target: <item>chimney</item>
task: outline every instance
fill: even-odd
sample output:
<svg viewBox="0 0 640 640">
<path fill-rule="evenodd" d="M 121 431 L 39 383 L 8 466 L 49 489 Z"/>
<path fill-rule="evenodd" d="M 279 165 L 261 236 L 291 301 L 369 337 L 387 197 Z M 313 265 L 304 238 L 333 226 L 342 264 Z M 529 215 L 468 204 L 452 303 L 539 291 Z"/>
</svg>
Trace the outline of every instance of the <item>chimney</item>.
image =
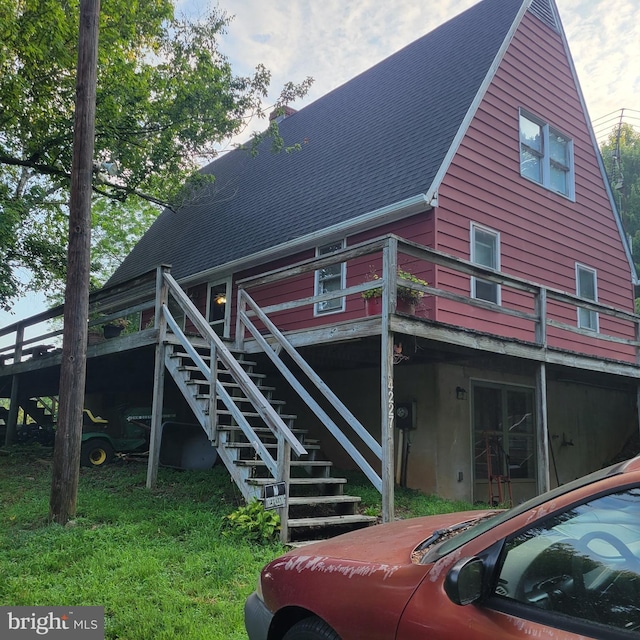
<svg viewBox="0 0 640 640">
<path fill-rule="evenodd" d="M 284 106 L 276 108 L 272 111 L 269 117 L 270 122 L 274 120 L 278 123 L 282 122 L 286 118 L 296 113 L 296 110 L 291 107 L 285 104 Z"/>
</svg>

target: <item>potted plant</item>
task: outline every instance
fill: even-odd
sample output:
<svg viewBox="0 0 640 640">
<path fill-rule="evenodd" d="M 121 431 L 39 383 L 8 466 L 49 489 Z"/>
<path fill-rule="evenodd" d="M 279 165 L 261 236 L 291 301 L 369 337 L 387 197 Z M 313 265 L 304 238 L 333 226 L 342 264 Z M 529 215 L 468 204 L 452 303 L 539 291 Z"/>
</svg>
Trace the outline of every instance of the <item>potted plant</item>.
<svg viewBox="0 0 640 640">
<path fill-rule="evenodd" d="M 405 285 L 398 285 L 396 305 L 397 310 L 403 312 L 413 313 L 416 306 L 424 296 L 424 292 Z M 363 291 L 362 296 L 365 301 L 365 306 L 367 311 L 367 315 L 377 315 L 381 313 L 381 305 L 382 287 L 377 287 Z M 410 272 L 404 269 L 398 268 L 397 273 L 398 277 L 411 282 L 424 286 L 428 284 L 425 280 L 419 278 Z M 371 280 L 380 279 L 375 270 L 370 277 Z"/>
<path fill-rule="evenodd" d="M 108 339 L 114 338 L 119 336 L 129 325 L 129 321 L 125 318 L 119 318 L 110 321 L 103 326 L 104 337 Z"/>
</svg>

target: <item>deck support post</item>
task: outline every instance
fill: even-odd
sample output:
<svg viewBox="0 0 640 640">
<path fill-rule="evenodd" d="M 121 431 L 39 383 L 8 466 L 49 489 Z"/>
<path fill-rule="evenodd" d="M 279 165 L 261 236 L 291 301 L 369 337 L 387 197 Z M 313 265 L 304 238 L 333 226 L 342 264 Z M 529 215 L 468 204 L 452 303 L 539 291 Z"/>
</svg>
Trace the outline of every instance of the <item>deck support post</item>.
<svg viewBox="0 0 640 640">
<path fill-rule="evenodd" d="M 162 424 L 166 346 L 165 341 L 167 328 L 167 324 L 163 309 L 168 304 L 168 289 L 164 277 L 165 272 L 169 271 L 168 266 L 160 266 L 157 270 L 154 326 L 157 332 L 157 341 L 155 351 L 154 380 L 149 455 L 146 486 L 150 489 L 156 485 L 162 436 Z"/>
<path fill-rule="evenodd" d="M 395 412 L 393 363 L 394 335 L 390 328 L 390 314 L 395 311 L 395 306 L 397 282 L 397 240 L 390 240 L 389 245 L 383 249 L 383 274 L 381 344 L 381 439 L 382 455 L 381 459 L 382 501 L 382 519 L 384 523 L 394 521 L 394 422 Z"/>
<path fill-rule="evenodd" d="M 7 421 L 5 439 L 5 446 L 9 446 L 15 442 L 16 438 L 18 413 L 19 407 L 19 375 L 13 375 L 12 379 L 10 401 L 9 409 L 7 417 Z"/>
<path fill-rule="evenodd" d="M 289 540 L 288 513 L 289 507 L 288 503 L 290 496 L 290 484 L 291 446 L 281 434 L 277 437 L 277 476 L 276 480 L 279 482 L 285 482 L 286 490 L 286 505 L 278 510 L 280 517 L 280 541 L 285 545 Z"/>
<path fill-rule="evenodd" d="M 537 454 L 537 490 L 538 494 L 544 493 L 550 489 L 549 450 L 550 443 L 549 438 L 547 415 L 547 403 L 546 364 L 543 362 L 538 364 L 536 372 L 536 432 Z"/>
<path fill-rule="evenodd" d="M 12 375 L 12 381 L 9 410 L 7 421 L 4 446 L 9 446 L 15 442 L 17 428 L 17 424 L 19 405 L 19 379 L 18 375 Z M 24 337 L 24 326 L 20 323 L 17 328 L 16 333 L 16 338 L 14 358 L 14 362 L 20 362 L 22 357 L 22 349 Z"/>
</svg>

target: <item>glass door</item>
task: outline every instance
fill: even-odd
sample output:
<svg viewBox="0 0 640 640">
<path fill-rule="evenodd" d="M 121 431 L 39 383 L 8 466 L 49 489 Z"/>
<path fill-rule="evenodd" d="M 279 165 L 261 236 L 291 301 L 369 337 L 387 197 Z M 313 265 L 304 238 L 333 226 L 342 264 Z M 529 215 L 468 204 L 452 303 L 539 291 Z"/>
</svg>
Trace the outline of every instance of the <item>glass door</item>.
<svg viewBox="0 0 640 640">
<path fill-rule="evenodd" d="M 473 401 L 474 491 L 474 500 L 490 503 L 516 501 L 535 495 L 536 461 L 534 390 L 530 388 L 509 386 L 478 382 L 473 385 Z"/>
</svg>

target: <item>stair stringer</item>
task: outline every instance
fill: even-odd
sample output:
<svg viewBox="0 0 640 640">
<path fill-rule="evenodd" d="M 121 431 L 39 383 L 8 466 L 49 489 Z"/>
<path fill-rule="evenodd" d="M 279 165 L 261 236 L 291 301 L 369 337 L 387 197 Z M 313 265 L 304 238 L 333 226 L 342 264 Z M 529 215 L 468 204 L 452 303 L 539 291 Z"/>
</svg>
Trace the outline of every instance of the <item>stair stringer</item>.
<svg viewBox="0 0 640 640">
<path fill-rule="evenodd" d="M 290 544 L 343 532 L 345 527 L 357 528 L 374 524 L 377 518 L 357 513 L 358 496 L 345 496 L 342 488 L 347 479 L 331 477 L 328 469 L 324 475 L 304 478 L 290 476 L 291 467 L 308 466 L 310 470 L 332 466 L 330 461 L 302 460 L 309 452 L 292 431 L 294 416 L 282 413 L 282 401 L 274 400 L 271 391 L 253 379 L 265 377 L 251 369 L 255 363 L 244 361 L 244 354 L 231 351 L 212 330 L 190 300 L 170 276 L 165 274 L 172 293 L 205 340 L 186 335 L 165 304 L 162 308 L 170 338 L 164 338 L 165 369 L 169 371 L 203 429 L 214 444 L 221 460 L 246 500 L 262 499 L 264 485 L 283 480 L 287 488 L 287 506 L 279 509 L 281 521 L 280 541 Z M 311 513 L 318 507 L 336 506 L 337 514 Z M 315 490 L 315 497 L 309 498 L 305 487 Z M 247 448 L 252 450 L 253 461 L 245 458 Z M 230 387 L 227 376 L 233 381 L 232 387 L 239 393 L 239 397 Z M 275 460 L 270 451 L 273 447 L 277 452 Z M 291 494 L 294 489 L 302 491 L 300 495 Z"/>
<path fill-rule="evenodd" d="M 261 488 L 249 484 L 250 470 L 238 467 L 235 463 L 237 457 L 232 450 L 226 448 L 227 433 L 221 433 L 218 438 L 211 430 L 208 408 L 208 402 L 196 398 L 197 394 L 192 385 L 188 384 L 190 377 L 181 370 L 175 358 L 172 357 L 174 351 L 169 347 L 165 360 L 165 365 L 188 403 L 200 425 L 212 442 L 217 440 L 216 452 L 225 466 L 247 502 L 254 498 L 261 499 Z"/>
</svg>

